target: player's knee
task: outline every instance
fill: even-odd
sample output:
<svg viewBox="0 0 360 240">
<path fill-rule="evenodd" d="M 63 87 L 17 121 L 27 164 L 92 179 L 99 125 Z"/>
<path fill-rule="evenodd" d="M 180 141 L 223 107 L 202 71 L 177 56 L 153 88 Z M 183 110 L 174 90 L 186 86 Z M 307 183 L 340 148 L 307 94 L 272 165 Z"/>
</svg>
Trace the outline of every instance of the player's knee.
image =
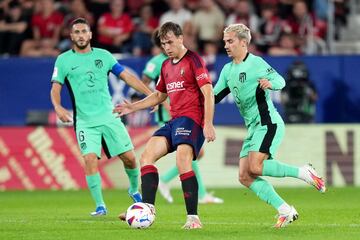
<svg viewBox="0 0 360 240">
<path fill-rule="evenodd" d="M 148 151 L 144 151 L 141 156 L 140 161 L 140 163 L 141 167 L 142 167 L 146 165 L 152 165 L 154 162 L 149 154 L 149 153 L 146 152 Z"/>
<path fill-rule="evenodd" d="M 131 168 L 137 167 L 136 166 L 136 161 L 135 156 L 130 156 L 132 157 L 124 158 L 122 160 L 124 164 L 124 166 Z"/>
<path fill-rule="evenodd" d="M 84 159 L 85 165 L 84 167 L 86 175 L 92 175 L 97 173 L 98 171 L 98 160 L 96 154 L 88 154 L 83 157 Z"/>
<path fill-rule="evenodd" d="M 247 187 L 248 187 L 251 179 L 249 175 L 246 173 L 240 173 L 239 175 L 239 179 L 238 179 L 241 184 Z"/>
</svg>

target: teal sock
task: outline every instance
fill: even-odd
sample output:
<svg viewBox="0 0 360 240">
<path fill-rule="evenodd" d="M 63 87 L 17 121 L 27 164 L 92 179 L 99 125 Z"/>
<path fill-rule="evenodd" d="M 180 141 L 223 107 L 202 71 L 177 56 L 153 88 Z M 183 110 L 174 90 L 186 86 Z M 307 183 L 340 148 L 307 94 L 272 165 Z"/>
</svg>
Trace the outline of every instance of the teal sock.
<svg viewBox="0 0 360 240">
<path fill-rule="evenodd" d="M 160 180 L 165 183 L 168 183 L 169 182 L 177 176 L 179 175 L 179 172 L 177 166 L 173 166 L 175 167 L 170 168 L 166 173 L 160 176 Z"/>
<path fill-rule="evenodd" d="M 99 173 L 99 172 L 93 175 L 87 176 L 86 175 L 86 180 L 93 199 L 95 201 L 96 207 L 101 206 L 105 206 L 105 205 L 102 194 L 101 177 Z"/>
<path fill-rule="evenodd" d="M 291 177 L 298 178 L 299 172 L 299 168 L 297 167 L 282 163 L 276 160 L 265 160 L 263 163 L 263 167 L 262 174 L 263 176 L 282 177 Z"/>
<path fill-rule="evenodd" d="M 198 183 L 198 193 L 199 199 L 201 199 L 206 196 L 207 191 L 203 181 L 201 173 L 199 168 L 198 161 L 192 161 L 192 168 L 195 173 Z"/>
<path fill-rule="evenodd" d="M 277 210 L 285 201 L 278 195 L 271 184 L 265 180 L 259 177 L 257 177 L 254 181 L 249 187 L 259 198 L 272 206 Z"/>
<path fill-rule="evenodd" d="M 139 168 L 130 169 L 126 168 L 125 167 L 125 171 L 128 177 L 130 185 L 129 189 L 129 193 L 133 194 L 134 193 L 138 192 L 139 184 Z"/>
</svg>

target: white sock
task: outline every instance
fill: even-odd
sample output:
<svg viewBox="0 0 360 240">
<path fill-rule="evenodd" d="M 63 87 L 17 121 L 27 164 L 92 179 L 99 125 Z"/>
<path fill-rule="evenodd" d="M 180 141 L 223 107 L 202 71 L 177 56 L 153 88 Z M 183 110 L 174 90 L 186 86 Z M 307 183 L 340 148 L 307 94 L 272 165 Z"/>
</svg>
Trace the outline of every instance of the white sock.
<svg viewBox="0 0 360 240">
<path fill-rule="evenodd" d="M 291 206 L 289 205 L 285 202 L 277 209 L 280 215 L 281 214 L 286 214 L 290 212 L 291 210 Z"/>
<path fill-rule="evenodd" d="M 303 167 L 299 167 L 299 173 L 298 178 L 304 180 L 302 181 L 306 181 L 308 177 L 308 173 L 306 169 Z"/>
</svg>

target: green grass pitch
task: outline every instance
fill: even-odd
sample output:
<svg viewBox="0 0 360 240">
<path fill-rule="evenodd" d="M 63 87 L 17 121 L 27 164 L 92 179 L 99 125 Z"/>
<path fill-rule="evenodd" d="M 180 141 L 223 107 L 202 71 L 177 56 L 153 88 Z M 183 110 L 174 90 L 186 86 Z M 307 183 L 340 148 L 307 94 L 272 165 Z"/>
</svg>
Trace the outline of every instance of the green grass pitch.
<svg viewBox="0 0 360 240">
<path fill-rule="evenodd" d="M 299 213 L 299 219 L 286 228 L 280 229 L 273 229 L 275 211 L 268 205 L 257 199 L 253 193 L 244 188 L 222 189 L 215 189 L 217 196 L 224 198 L 225 203 L 218 205 L 199 205 L 199 212 L 204 228 L 188 231 L 181 228 L 185 221 L 185 209 L 180 189 L 173 190 L 175 203 L 167 204 L 158 193 L 156 206 L 157 214 L 155 222 L 151 228 L 141 230 L 129 228 L 125 222 L 120 222 L 117 218 L 118 213 L 126 209 L 132 203 L 125 190 L 107 190 L 103 192 L 109 213 L 106 217 L 91 218 L 88 213 L 95 209 L 88 191 L 38 191 L 30 192 L 16 191 L 0 192 L 0 240 L 17 239 L 52 239 L 71 239 L 88 240 L 123 239 L 127 240 L 140 239 L 154 240 L 163 239 L 185 239 L 189 240 L 208 239 L 222 240 L 227 239 L 324 239 L 360 239 L 360 188 L 329 188 L 327 193 L 321 194 L 311 188 L 277 188 L 279 194 L 290 203 L 294 205 Z"/>
</svg>

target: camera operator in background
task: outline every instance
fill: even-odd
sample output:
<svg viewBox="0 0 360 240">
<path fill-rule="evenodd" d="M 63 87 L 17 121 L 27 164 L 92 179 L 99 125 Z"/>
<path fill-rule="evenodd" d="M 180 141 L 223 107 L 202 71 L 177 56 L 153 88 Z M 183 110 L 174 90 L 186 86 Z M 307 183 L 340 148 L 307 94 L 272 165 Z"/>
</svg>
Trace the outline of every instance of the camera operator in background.
<svg viewBox="0 0 360 240">
<path fill-rule="evenodd" d="M 286 87 L 282 91 L 283 96 L 282 96 L 284 107 L 285 117 L 285 121 L 289 123 L 309 123 L 314 122 L 316 107 L 317 94 L 316 89 L 314 85 L 309 78 L 309 72 L 307 66 L 301 61 L 294 61 L 290 66 L 287 71 Z"/>
</svg>

